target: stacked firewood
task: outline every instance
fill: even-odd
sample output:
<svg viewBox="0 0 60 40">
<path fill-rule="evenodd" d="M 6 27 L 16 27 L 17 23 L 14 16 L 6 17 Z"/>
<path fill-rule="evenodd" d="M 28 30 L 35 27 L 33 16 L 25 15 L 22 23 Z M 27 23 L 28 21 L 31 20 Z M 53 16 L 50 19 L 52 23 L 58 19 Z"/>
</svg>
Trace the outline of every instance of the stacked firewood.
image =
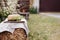
<svg viewBox="0 0 60 40">
<path fill-rule="evenodd" d="M 5 32 L 0 33 L 0 40 L 26 40 L 27 38 L 27 36 L 25 30 L 21 28 L 20 29 L 18 28 L 14 30 L 16 31 L 13 32 L 13 34 L 9 32 L 5 31 Z"/>
</svg>

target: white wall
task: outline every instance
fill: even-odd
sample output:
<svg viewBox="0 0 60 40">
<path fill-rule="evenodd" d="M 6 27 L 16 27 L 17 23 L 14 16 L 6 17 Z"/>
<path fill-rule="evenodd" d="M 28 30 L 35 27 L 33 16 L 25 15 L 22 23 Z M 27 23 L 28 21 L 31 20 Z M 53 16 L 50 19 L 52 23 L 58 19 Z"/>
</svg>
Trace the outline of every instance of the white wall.
<svg viewBox="0 0 60 40">
<path fill-rule="evenodd" d="M 33 7 L 36 8 L 36 6 L 38 10 L 37 10 L 39 13 L 39 0 L 34 0 L 33 3 Z"/>
</svg>

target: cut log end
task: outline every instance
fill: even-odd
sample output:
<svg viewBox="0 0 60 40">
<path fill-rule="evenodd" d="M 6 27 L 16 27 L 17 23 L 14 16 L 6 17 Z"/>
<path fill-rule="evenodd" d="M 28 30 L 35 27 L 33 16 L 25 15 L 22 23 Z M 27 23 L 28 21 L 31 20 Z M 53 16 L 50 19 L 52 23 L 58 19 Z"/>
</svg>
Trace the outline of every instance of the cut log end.
<svg viewBox="0 0 60 40">
<path fill-rule="evenodd" d="M 20 28 L 21 29 L 18 28 L 16 29 L 15 30 L 12 35 L 11 33 L 6 31 L 1 33 L 0 34 L 0 40 L 26 40 L 27 38 L 27 36 L 25 30 Z"/>
</svg>

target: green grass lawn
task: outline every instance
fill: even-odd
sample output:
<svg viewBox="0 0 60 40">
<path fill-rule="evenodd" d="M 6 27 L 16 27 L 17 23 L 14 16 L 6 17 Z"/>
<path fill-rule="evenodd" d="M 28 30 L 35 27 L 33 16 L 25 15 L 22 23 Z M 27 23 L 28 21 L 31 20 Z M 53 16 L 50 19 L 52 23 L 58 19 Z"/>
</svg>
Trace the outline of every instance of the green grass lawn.
<svg viewBox="0 0 60 40">
<path fill-rule="evenodd" d="M 30 14 L 30 17 L 28 21 L 29 30 L 30 30 L 29 36 L 29 40 L 60 40 L 60 19 L 52 17 L 42 15 L 36 14 Z"/>
</svg>

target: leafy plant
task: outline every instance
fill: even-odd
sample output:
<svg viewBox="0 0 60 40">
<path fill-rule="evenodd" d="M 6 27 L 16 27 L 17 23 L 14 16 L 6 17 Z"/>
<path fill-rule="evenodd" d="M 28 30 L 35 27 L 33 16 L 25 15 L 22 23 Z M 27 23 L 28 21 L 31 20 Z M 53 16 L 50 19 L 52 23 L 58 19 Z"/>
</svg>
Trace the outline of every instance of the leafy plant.
<svg viewBox="0 0 60 40">
<path fill-rule="evenodd" d="M 35 14 L 37 13 L 37 8 L 31 7 L 29 10 L 30 13 Z"/>
<path fill-rule="evenodd" d="M 10 13 L 7 11 L 2 10 L 1 12 L 0 10 L 0 22 L 4 20 Z"/>
</svg>

